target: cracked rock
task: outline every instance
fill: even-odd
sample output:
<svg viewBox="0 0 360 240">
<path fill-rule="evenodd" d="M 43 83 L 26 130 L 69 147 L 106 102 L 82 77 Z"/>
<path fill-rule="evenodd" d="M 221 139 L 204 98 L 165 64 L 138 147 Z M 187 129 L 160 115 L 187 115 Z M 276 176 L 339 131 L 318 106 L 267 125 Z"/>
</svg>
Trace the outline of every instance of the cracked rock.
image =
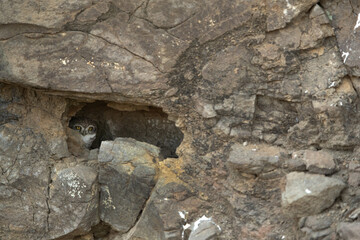
<svg viewBox="0 0 360 240">
<path fill-rule="evenodd" d="M 163 29 L 157 28 L 152 25 L 148 21 L 138 18 L 131 22 L 126 21 L 130 17 L 125 13 L 119 13 L 118 15 L 95 25 L 91 31 L 91 34 L 98 36 L 131 52 L 155 66 L 163 72 L 168 72 L 175 63 L 178 56 L 188 47 L 187 43 L 179 39 L 168 33 Z"/>
<path fill-rule="evenodd" d="M 176 26 L 180 24 L 188 19 L 198 11 L 199 5 L 197 1 L 191 0 L 154 0 L 150 1 L 147 7 L 148 19 L 152 22 L 157 26 L 161 28 L 171 28 Z"/>
<path fill-rule="evenodd" d="M 46 144 L 40 134 L 36 134 L 29 129 L 19 127 L 14 123 L 7 123 L 0 126 L 0 225 L 0 239 L 37 239 L 46 231 L 48 210 L 46 201 L 47 196 L 49 169 L 49 154 L 46 150 Z"/>
<path fill-rule="evenodd" d="M 90 6 L 92 2 L 91 0 L 81 0 L 77 1 L 63 0 L 50 0 L 43 4 L 40 2 L 33 2 L 28 0 L 24 1 L 18 0 L 13 1 L 5 1 L 1 3 L 0 8 L 0 12 L 2 12 L 0 19 L 0 24 L 18 23 L 27 24 L 37 25 L 42 26 L 49 28 L 60 28 L 68 22 L 74 20 L 76 14 L 85 8 Z"/>
<path fill-rule="evenodd" d="M 316 214 L 331 206 L 344 188 L 345 184 L 341 181 L 337 179 L 323 176 L 323 175 L 303 173 L 301 172 L 293 172 L 286 175 L 286 187 L 282 194 L 282 205 L 287 213 L 298 216 L 306 216 Z"/>
<path fill-rule="evenodd" d="M 286 0 L 278 0 L 274 1 L 267 1 L 266 7 L 268 12 L 267 19 L 266 24 L 267 22 L 267 31 L 273 31 L 285 27 L 287 23 L 291 22 L 291 20 L 297 16 L 302 12 L 304 12 L 311 8 L 314 4 L 318 2 L 317 0 L 296 1 Z"/>
<path fill-rule="evenodd" d="M 2 52 L 0 59 L 0 65 L 3 66 L 0 70 L 0 78 L 9 79 L 16 83 L 27 84 L 37 87 L 50 88 L 54 90 L 78 92 L 99 93 L 124 92 L 125 95 L 133 93 L 139 94 L 139 89 L 145 89 L 154 88 L 159 90 L 165 87 L 164 80 L 159 72 L 152 64 L 145 60 L 114 44 L 109 44 L 106 40 L 80 32 L 68 32 L 66 33 L 56 34 L 39 38 L 29 38 L 22 35 L 13 38 L 9 41 L 0 42 L 0 48 Z M 145 90 L 141 95 L 147 94 Z"/>
<path fill-rule="evenodd" d="M 99 176 L 99 181 L 101 185 L 100 210 L 100 216 L 101 220 L 108 224 L 115 230 L 123 233 L 127 232 L 135 225 L 143 210 L 156 182 L 157 170 L 156 164 L 158 160 L 159 148 L 146 143 L 136 141 L 132 139 L 118 138 L 113 141 L 103 141 L 100 147 L 98 159 L 103 164 L 100 169 Z"/>
<path fill-rule="evenodd" d="M 97 180 L 97 174 L 95 170 L 87 166 L 79 165 L 68 168 L 64 168 L 60 165 L 56 166 L 52 177 L 53 181 L 50 186 L 49 207 L 49 235 L 52 238 L 63 236 L 69 237 L 87 233 L 91 228 L 99 222 L 98 209 L 98 202 L 99 196 Z"/>
</svg>

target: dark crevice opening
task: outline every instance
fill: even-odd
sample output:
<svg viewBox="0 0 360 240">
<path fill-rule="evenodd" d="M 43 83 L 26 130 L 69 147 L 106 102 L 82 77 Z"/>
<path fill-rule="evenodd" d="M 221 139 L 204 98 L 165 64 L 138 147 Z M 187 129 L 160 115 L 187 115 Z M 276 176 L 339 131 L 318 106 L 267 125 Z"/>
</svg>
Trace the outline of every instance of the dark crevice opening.
<svg viewBox="0 0 360 240">
<path fill-rule="evenodd" d="M 167 114 L 163 112 L 161 108 L 149 106 L 144 106 L 125 104 L 120 104 L 112 102 L 101 101 L 97 101 L 92 103 L 84 103 L 82 108 L 75 113 L 69 120 L 76 118 L 83 117 L 96 121 L 97 125 L 97 133 L 96 138 L 92 144 L 91 149 L 99 148 L 102 141 L 113 140 L 118 137 L 131 138 L 154 145 L 160 148 L 161 154 L 164 158 L 177 158 L 176 150 L 183 140 L 183 133 L 176 127 L 174 122 L 169 120 Z M 77 102 L 74 106 L 79 104 Z"/>
</svg>

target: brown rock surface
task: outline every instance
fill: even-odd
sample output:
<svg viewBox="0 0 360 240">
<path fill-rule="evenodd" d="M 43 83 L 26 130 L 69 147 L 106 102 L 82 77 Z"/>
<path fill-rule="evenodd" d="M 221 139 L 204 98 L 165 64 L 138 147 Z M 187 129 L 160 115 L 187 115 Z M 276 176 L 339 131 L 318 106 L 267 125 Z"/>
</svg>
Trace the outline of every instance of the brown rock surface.
<svg viewBox="0 0 360 240">
<path fill-rule="evenodd" d="M 359 2 L 352 0 L 325 1 L 303 0 L 248 1 L 244 0 L 153 0 L 55 1 L 16 0 L 0 2 L 0 157 L 0 239 L 186 239 L 190 238 L 249 239 L 336 238 L 338 223 L 356 220 L 360 193 L 359 189 L 358 150 L 360 145 L 359 110 L 360 73 L 359 66 Z M 87 117 L 97 122 L 98 130 L 92 149 L 84 149 L 81 138 L 69 129 L 69 121 L 75 116 Z M 212 220 L 197 231 L 192 227 L 203 215 Z M 316 215 L 301 225 L 290 213 L 303 216 Z M 281 206 L 282 193 L 291 193 L 294 201 L 285 201 L 286 209 Z M 103 200 L 110 202 L 108 191 L 116 209 L 106 208 Z M 75 179 L 82 187 L 70 195 Z M 131 146 L 119 138 L 133 138 Z M 331 226 L 321 216 L 331 216 Z M 303 171 L 328 175 L 314 175 Z"/>
</svg>

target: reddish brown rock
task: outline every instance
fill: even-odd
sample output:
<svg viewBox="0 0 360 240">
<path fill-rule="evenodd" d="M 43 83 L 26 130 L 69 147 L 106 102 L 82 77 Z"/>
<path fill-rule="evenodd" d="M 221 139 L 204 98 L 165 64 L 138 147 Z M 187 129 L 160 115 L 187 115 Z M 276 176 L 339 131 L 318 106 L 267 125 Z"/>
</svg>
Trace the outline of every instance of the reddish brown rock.
<svg viewBox="0 0 360 240">
<path fill-rule="evenodd" d="M 328 152 L 323 150 L 319 151 L 306 150 L 304 153 L 304 159 L 303 159 L 306 165 L 306 168 L 309 172 L 323 174 L 330 174 L 334 172 L 336 168 L 336 165 L 333 158 L 332 154 Z"/>
</svg>

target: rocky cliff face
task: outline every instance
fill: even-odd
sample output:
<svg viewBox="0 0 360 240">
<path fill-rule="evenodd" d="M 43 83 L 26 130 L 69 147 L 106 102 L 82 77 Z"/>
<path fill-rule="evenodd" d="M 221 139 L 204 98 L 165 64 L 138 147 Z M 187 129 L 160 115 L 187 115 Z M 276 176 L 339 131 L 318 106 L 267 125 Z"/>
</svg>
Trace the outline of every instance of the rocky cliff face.
<svg viewBox="0 0 360 240">
<path fill-rule="evenodd" d="M 360 201 L 360 132 L 359 127 L 360 55 L 360 3 L 353 0 L 322 1 L 312 0 L 297 1 L 289 0 L 260 1 L 231 0 L 104 0 L 72 0 L 24 1 L 15 0 L 0 2 L 0 239 L 104 239 L 108 240 L 143 239 L 155 240 L 172 239 L 359 239 Z M 85 148 L 79 133 L 69 128 L 69 121 L 74 117 L 87 117 L 98 122 L 97 136 L 90 149 Z"/>
</svg>

